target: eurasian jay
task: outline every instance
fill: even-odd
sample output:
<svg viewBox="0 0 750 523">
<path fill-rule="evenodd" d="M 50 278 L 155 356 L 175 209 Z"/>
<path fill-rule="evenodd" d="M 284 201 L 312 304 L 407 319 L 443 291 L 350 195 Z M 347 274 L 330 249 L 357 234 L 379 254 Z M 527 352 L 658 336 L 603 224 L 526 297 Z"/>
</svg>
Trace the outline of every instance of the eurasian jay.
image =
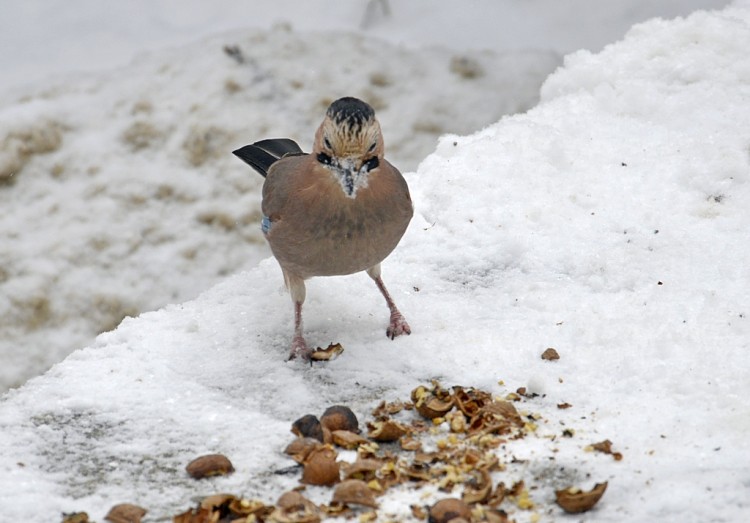
<svg viewBox="0 0 750 523">
<path fill-rule="evenodd" d="M 309 359 L 312 352 L 303 337 L 302 307 L 306 294 L 305 280 L 315 276 L 343 275 L 364 271 L 372 278 L 385 299 L 390 311 L 390 322 L 385 334 L 392 339 L 402 334 L 411 334 L 411 329 L 381 280 L 381 263 L 394 249 L 403 235 L 414 212 L 407 184 L 399 171 L 384 158 L 384 144 L 379 123 L 371 106 L 354 97 L 344 97 L 332 103 L 315 135 L 312 154 L 307 154 L 291 139 L 266 139 L 232 152 L 265 177 L 262 193 L 262 230 L 281 268 L 294 305 L 294 332 L 289 359 L 299 357 Z"/>
</svg>

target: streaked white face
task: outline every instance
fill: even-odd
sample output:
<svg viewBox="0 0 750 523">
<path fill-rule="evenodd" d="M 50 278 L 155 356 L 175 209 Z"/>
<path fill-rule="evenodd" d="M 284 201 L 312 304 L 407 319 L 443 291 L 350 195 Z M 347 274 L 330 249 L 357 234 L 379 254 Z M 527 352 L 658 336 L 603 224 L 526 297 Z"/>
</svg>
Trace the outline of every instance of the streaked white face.
<svg viewBox="0 0 750 523">
<path fill-rule="evenodd" d="M 374 117 L 356 125 L 352 125 L 345 121 L 337 123 L 331 118 L 327 116 L 316 133 L 315 147 L 313 152 L 321 164 L 330 170 L 340 184 L 346 196 L 352 198 L 356 197 L 357 190 L 367 187 L 369 173 L 378 168 L 383 155 L 383 143 L 379 124 Z"/>
</svg>

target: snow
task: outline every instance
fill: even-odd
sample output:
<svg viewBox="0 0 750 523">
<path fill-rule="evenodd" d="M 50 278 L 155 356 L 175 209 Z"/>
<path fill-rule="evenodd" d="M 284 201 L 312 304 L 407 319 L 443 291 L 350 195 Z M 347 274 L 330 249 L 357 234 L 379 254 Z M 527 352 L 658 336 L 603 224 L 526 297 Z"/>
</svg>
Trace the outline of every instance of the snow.
<svg viewBox="0 0 750 523">
<path fill-rule="evenodd" d="M 543 395 L 528 403 L 547 420 L 539 439 L 520 443 L 512 451 L 529 462 L 508 472 L 509 479 L 532 478 L 548 468 L 544 435 L 560 433 L 562 423 L 576 430 L 553 465 L 577 481 L 609 480 L 609 488 L 596 510 L 576 521 L 742 521 L 750 498 L 747 354 L 750 331 L 747 315 L 750 152 L 750 4 L 744 2 L 723 10 L 640 24 L 599 53 L 577 51 L 543 83 L 540 104 L 526 113 L 506 117 L 478 132 L 457 131 L 440 139 L 435 152 L 406 174 L 418 212 L 400 245 L 384 264 L 383 277 L 414 333 L 391 341 L 384 336 L 388 312 L 370 279 L 364 274 L 309 281 L 305 317 L 309 343 L 341 342 L 346 351 L 335 361 L 310 367 L 286 361 L 293 313 L 274 259 L 250 260 L 247 245 L 232 251 L 234 243 L 257 239 L 251 207 L 259 182 L 219 153 L 235 139 L 256 134 L 235 116 L 244 110 L 273 136 L 285 127 L 259 110 L 263 97 L 290 99 L 284 118 L 295 128 L 311 128 L 322 110 L 319 92 L 307 98 L 286 84 L 283 53 L 277 68 L 258 80 L 253 60 L 240 64 L 220 52 L 223 44 L 323 54 L 327 38 L 284 31 L 246 31 L 145 58 L 126 68 L 40 89 L 21 104 L 7 99 L 2 105 L 5 137 L 26 135 L 43 150 L 60 132 L 64 146 L 31 157 L 29 170 L 70 163 L 89 177 L 74 176 L 67 167 L 39 182 L 21 170 L 12 188 L 29 183 L 25 198 L 2 223 L 4 238 L 13 239 L 12 229 L 34 232 L 43 202 L 56 219 L 61 262 L 49 257 L 46 236 L 12 244 L 30 263 L 2 285 L 38 288 L 17 278 L 46 279 L 39 289 L 63 285 L 87 295 L 95 289 L 121 299 L 112 308 L 122 312 L 133 294 L 146 301 L 157 282 L 190 295 L 211 277 L 222 281 L 195 299 L 130 318 L 20 388 L 7 393 L 0 404 L 0 502 L 9 521 L 56 521 L 62 512 L 85 510 L 97 521 L 115 504 L 130 500 L 147 508 L 153 522 L 190 507 L 196 495 L 227 491 L 272 501 L 298 479 L 272 473 L 291 464 L 282 453 L 292 420 L 335 403 L 349 404 L 362 419 L 382 399 L 406 398 L 412 388 L 431 379 L 486 388 L 500 395 L 521 386 Z M 103 280 L 85 264 L 86 246 L 65 239 L 78 221 L 100 241 L 118 278 Z M 197 484 L 183 472 L 190 458 L 217 451 L 231 457 L 237 472 Z M 450 79 L 450 52 L 400 49 L 399 73 L 420 62 L 427 78 Z M 408 102 L 379 109 L 387 147 L 411 136 L 392 122 L 429 93 L 417 91 Z M 206 149 L 210 162 L 190 163 L 190 132 L 203 125 L 224 131 Z M 135 269 L 116 269 L 129 250 L 106 241 L 113 236 L 127 239 L 132 250 L 153 243 Z M 149 123 L 157 132 L 142 147 L 123 138 L 135 122 Z M 488 92 L 504 57 L 478 53 Z M 624 459 L 582 452 L 586 444 L 610 438 Z M 408 517 L 409 492 L 398 492 L 383 508 L 403 520 Z M 333 94 L 353 87 L 345 74 L 332 74 L 324 80 L 309 70 L 311 83 L 327 82 Z M 209 258 L 201 272 L 174 255 L 182 248 Z M 547 503 L 557 480 L 554 476 L 531 495 L 539 504 Z M 550 363 L 538 357 L 546 347 L 556 347 L 562 359 Z M 164 194 L 158 209 L 144 209 L 140 198 Z M 201 224 L 196 215 L 220 211 L 230 216 Z M 87 193 L 111 194 L 80 209 Z M 561 511 L 541 512 L 541 521 L 562 520 Z M 239 270 L 225 259 L 244 256 L 247 270 Z M 381 42 L 356 38 L 364 53 Z M 441 67 L 420 53 L 443 53 Z M 227 93 L 226 78 L 234 78 L 241 90 Z M 53 186 L 65 191 L 65 201 L 52 200 Z M 135 235 L 138 223 L 159 227 Z M 531 513 L 515 511 L 517 521 L 530 521 Z M 404 88 L 392 83 L 383 99 Z M 564 400 L 574 406 L 564 412 L 555 407 Z M 502 67 L 524 67 L 513 58 Z M 220 235 L 221 223 L 235 225 Z"/>
<path fill-rule="evenodd" d="M 389 134 L 388 156 L 404 171 L 411 171 L 434 148 L 438 137 L 444 133 L 467 134 L 497 121 L 502 115 L 525 111 L 537 102 L 541 81 L 560 64 L 562 54 L 582 47 L 596 49 L 620 36 L 633 23 L 655 15 L 670 16 L 725 4 L 716 0 L 664 1 L 620 0 L 603 5 L 581 0 L 563 6 L 556 2 L 444 2 L 438 10 L 423 0 L 335 3 L 324 0 L 304 2 L 223 0 L 220 8 L 200 2 L 134 2 L 112 5 L 86 0 L 63 2 L 0 3 L 0 60 L 5 90 L 0 91 L 0 206 L 7 211 L 0 223 L 0 236 L 6 248 L 0 255 L 0 352 L 5 362 L 0 371 L 0 390 L 18 386 L 129 316 L 189 299 L 235 272 L 252 267 L 270 254 L 258 230 L 260 181 L 226 151 L 268 135 L 290 136 L 306 146 L 324 107 L 336 96 L 356 94 L 372 102 Z M 222 53 L 224 46 L 236 46 L 242 54 Z"/>
<path fill-rule="evenodd" d="M 135 52 L 149 52 L 156 48 L 183 45 L 221 32 L 251 27 L 266 29 L 277 22 L 291 22 L 297 31 L 348 31 L 411 47 L 439 46 L 460 51 L 487 49 L 508 51 L 536 49 L 553 50 L 563 54 L 582 48 L 596 50 L 620 38 L 632 24 L 654 17 L 671 17 L 687 14 L 697 9 L 719 8 L 728 4 L 728 0 L 609 0 L 605 3 L 594 0 L 568 0 L 564 2 L 545 0 L 474 0 L 469 3 L 458 0 L 442 0 L 438 9 L 431 0 L 353 0 L 343 3 L 332 0 L 253 0 L 224 0 L 209 3 L 192 0 L 141 0 L 112 4 L 89 0 L 27 0 L 0 4 L 0 62 L 3 66 L 3 83 L 10 85 L 48 79 L 50 72 L 90 71 L 127 64 Z"/>
<path fill-rule="evenodd" d="M 0 350 L 7 362 L 0 372 L 0 385 L 17 386 L 74 350 L 91 343 L 96 334 L 115 328 L 122 318 L 192 298 L 230 274 L 252 267 L 270 254 L 259 228 L 261 178 L 231 154 L 233 149 L 268 136 L 291 136 L 307 149 L 326 106 L 337 96 L 355 95 L 369 100 L 390 132 L 389 157 L 404 170 L 413 170 L 445 131 L 467 133 L 498 120 L 502 115 L 527 110 L 537 102 L 539 85 L 560 64 L 560 57 L 550 51 L 530 51 L 505 54 L 428 49 L 408 51 L 381 41 L 342 33 L 301 34 L 282 25 L 271 31 L 255 30 L 227 33 L 178 49 L 141 57 L 136 63 L 116 71 L 50 83 L 0 104 L 0 180 L 8 180 L 0 194 L 0 205 L 13 211 L 0 222 L 0 234 L 7 246 L 0 271 L 0 306 L 10 312 L 0 317 Z M 299 65 L 325 62 L 336 51 L 341 57 L 327 68 Z M 411 86 L 433 83 L 441 88 L 422 91 Z M 222 50 L 226 45 L 240 50 L 234 58 Z"/>
</svg>

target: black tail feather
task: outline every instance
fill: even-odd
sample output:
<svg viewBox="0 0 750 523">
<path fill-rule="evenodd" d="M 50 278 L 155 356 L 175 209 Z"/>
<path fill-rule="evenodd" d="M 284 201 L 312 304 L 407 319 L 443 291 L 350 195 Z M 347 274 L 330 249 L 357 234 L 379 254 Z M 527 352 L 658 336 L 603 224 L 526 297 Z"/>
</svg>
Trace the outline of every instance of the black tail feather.
<svg viewBox="0 0 750 523">
<path fill-rule="evenodd" d="M 285 138 L 279 139 L 270 139 L 262 140 L 233 151 L 232 153 L 247 163 L 257 171 L 265 178 L 271 165 L 281 158 L 287 155 L 293 155 L 304 154 L 296 142 Z"/>
<path fill-rule="evenodd" d="M 280 138 L 278 139 L 267 139 L 255 142 L 254 145 L 279 158 L 289 154 L 293 155 L 300 154 L 304 153 L 296 142 L 287 138 Z"/>
</svg>

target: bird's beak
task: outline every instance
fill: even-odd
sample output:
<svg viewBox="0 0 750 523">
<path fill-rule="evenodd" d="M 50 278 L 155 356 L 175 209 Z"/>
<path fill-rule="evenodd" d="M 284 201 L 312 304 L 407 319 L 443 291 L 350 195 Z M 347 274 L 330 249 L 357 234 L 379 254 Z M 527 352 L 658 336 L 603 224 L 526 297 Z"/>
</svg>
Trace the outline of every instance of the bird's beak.
<svg viewBox="0 0 750 523">
<path fill-rule="evenodd" d="M 337 166 L 343 180 L 343 184 L 348 196 L 353 196 L 355 191 L 355 186 L 359 177 L 366 174 L 367 172 L 363 165 L 354 158 L 350 157 L 345 157 L 347 158 L 340 159 Z"/>
</svg>

